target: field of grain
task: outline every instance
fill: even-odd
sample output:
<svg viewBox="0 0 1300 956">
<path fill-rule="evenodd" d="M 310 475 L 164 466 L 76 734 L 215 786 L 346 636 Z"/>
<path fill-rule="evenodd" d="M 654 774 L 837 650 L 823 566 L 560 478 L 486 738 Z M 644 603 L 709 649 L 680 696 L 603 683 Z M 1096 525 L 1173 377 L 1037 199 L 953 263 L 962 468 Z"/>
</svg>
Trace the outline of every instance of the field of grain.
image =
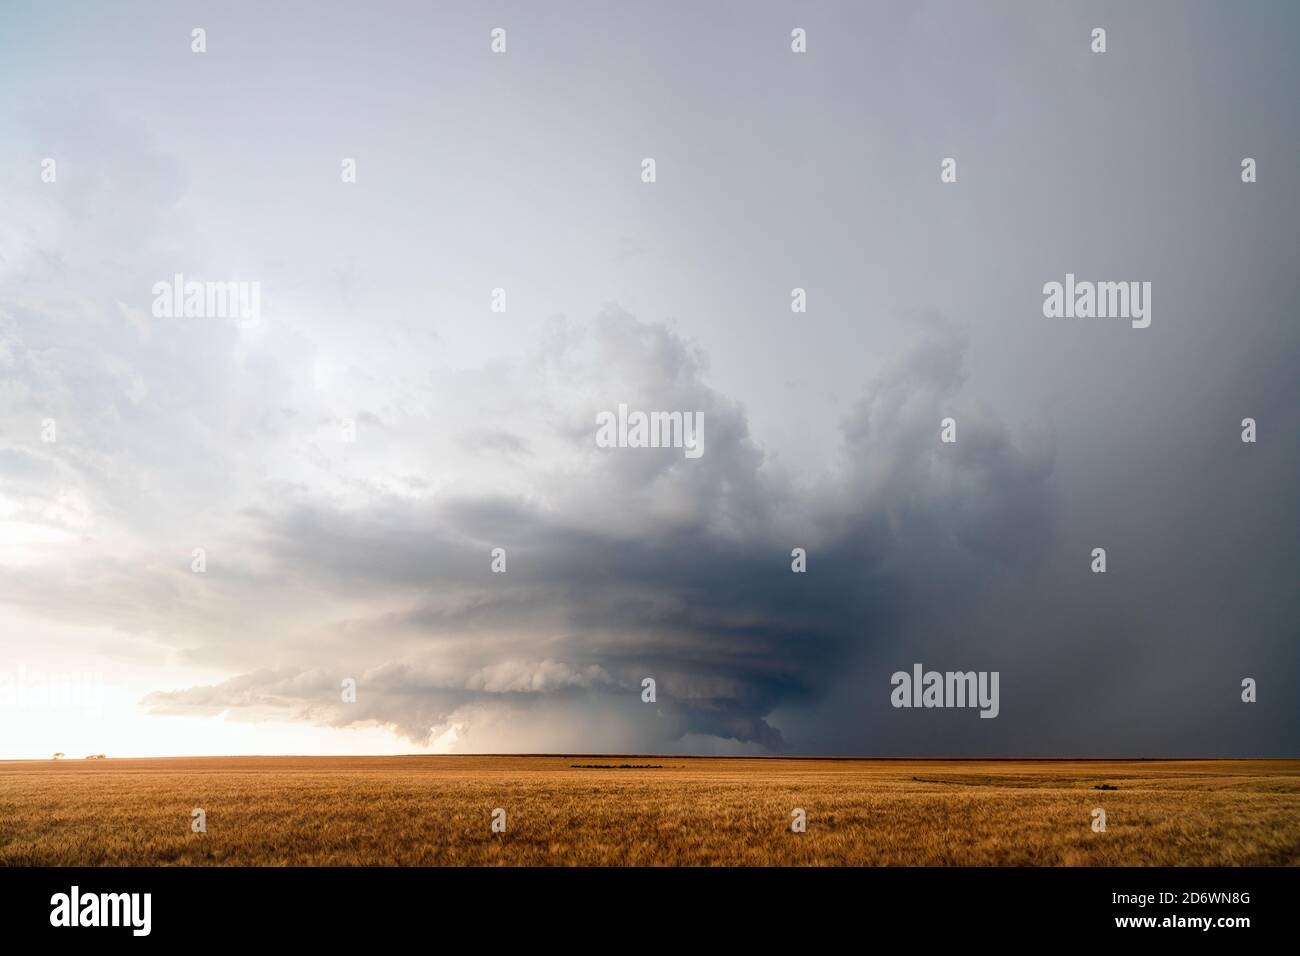
<svg viewBox="0 0 1300 956">
<path fill-rule="evenodd" d="M 947 761 L 614 757 L 412 756 L 381 758 L 254 757 L 0 762 L 0 865 L 1300 865 L 1300 761 Z M 206 833 L 191 832 L 192 809 L 206 811 Z M 791 832 L 793 809 L 806 810 L 807 832 Z M 495 808 L 506 810 L 506 832 L 491 832 Z M 1091 811 L 1105 809 L 1106 832 L 1093 832 Z"/>
</svg>

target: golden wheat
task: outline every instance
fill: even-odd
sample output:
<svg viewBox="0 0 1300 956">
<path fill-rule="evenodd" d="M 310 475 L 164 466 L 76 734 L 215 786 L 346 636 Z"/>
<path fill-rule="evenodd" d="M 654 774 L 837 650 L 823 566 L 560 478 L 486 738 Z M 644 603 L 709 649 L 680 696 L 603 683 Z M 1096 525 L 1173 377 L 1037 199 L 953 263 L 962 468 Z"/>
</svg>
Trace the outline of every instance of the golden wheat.
<svg viewBox="0 0 1300 956">
<path fill-rule="evenodd" d="M 1272 865 L 1300 863 L 1300 761 L 943 761 L 783 759 L 411 756 L 386 758 L 210 758 L 0 762 L 0 865 Z M 506 809 L 507 832 L 491 833 L 492 810 Z M 791 832 L 792 810 L 806 810 L 807 833 Z M 193 808 L 206 811 L 206 833 L 190 832 Z M 1092 832 L 1092 808 L 1106 810 L 1106 832 Z"/>
</svg>

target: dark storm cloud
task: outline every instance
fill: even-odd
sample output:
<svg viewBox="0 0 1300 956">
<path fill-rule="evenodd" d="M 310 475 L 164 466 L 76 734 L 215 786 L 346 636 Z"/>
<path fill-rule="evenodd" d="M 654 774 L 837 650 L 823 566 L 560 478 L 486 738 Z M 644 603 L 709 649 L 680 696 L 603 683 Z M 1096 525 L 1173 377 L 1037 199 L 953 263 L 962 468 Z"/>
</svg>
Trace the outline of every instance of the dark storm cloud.
<svg viewBox="0 0 1300 956">
<path fill-rule="evenodd" d="M 398 634 L 409 661 L 433 659 L 457 672 L 460 686 L 425 689 L 389 681 L 407 665 L 375 670 L 366 680 L 369 705 L 350 712 L 353 719 L 389 721 L 419 741 L 455 708 L 487 693 L 466 677 L 494 664 L 543 655 L 557 666 L 607 676 L 591 693 L 637 695 L 647 675 L 658 681 L 658 710 L 672 717 L 665 740 L 652 722 L 632 735 L 645 746 L 670 746 L 684 734 L 712 735 L 780 750 L 787 741 L 768 718 L 778 707 L 816 704 L 842 668 L 907 625 L 898 597 L 943 561 L 1031 562 L 1051 537 L 1051 444 L 1040 436 L 1026 452 L 992 416 L 953 407 L 962 369 L 963 344 L 953 331 L 937 327 L 870 386 L 843 426 L 845 470 L 822 476 L 817 490 L 801 494 L 769 477 L 737 409 L 699 384 L 696 361 L 676 337 L 616 311 L 597 321 L 598 362 L 650 366 L 671 398 L 655 403 L 652 388 L 642 393 L 648 407 L 677 408 L 670 395 L 691 395 L 706 407 L 707 451 L 694 461 L 671 449 L 608 449 L 590 458 L 591 472 L 573 476 L 580 492 L 564 511 L 533 501 L 490 496 L 410 502 L 346 511 L 314 506 L 261 515 L 258 551 L 274 563 L 268 574 L 300 585 L 361 598 L 405 594 L 404 608 L 349 623 L 355 640 L 368 631 Z M 245 707 L 292 699 L 300 687 L 264 671 L 218 687 L 154 696 L 154 706 Z M 638 516 L 632 525 L 608 530 L 586 519 L 643 495 L 663 494 L 681 504 L 664 523 Z M 784 500 L 803 526 L 799 533 L 754 519 L 751 502 Z M 960 421 L 957 445 L 939 443 L 939 420 L 951 412 Z M 572 435 L 573 455 L 585 455 L 594 438 L 592 424 Z M 498 545 L 508 552 L 508 573 L 491 574 L 488 553 Z M 791 573 L 791 549 L 807 548 L 811 573 Z M 318 713 L 333 691 L 297 701 L 302 714 Z M 573 691 L 575 685 L 562 682 L 521 688 L 531 695 Z M 330 707 L 330 721 L 348 719 L 345 707 Z"/>
</svg>

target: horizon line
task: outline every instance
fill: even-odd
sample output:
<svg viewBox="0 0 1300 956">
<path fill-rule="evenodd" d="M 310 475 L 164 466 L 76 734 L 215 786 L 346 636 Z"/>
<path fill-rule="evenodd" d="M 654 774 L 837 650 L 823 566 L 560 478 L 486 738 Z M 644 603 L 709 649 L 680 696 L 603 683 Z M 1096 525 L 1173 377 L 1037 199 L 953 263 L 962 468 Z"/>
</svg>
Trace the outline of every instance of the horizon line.
<svg viewBox="0 0 1300 956">
<path fill-rule="evenodd" d="M 0 763 L 34 762 L 63 763 L 121 760 L 215 760 L 238 759 L 356 759 L 505 757 L 514 758 L 622 758 L 754 760 L 899 761 L 988 762 L 1126 762 L 1232 761 L 1300 760 L 1300 755 L 1290 756 L 1267 755 L 1253 756 L 948 756 L 923 755 L 905 756 L 776 754 L 751 755 L 739 754 L 689 754 L 618 752 L 497 752 L 463 753 L 323 754 L 291 753 L 280 754 L 126 755 L 106 756 L 90 755 L 55 757 L 0 757 Z"/>
</svg>

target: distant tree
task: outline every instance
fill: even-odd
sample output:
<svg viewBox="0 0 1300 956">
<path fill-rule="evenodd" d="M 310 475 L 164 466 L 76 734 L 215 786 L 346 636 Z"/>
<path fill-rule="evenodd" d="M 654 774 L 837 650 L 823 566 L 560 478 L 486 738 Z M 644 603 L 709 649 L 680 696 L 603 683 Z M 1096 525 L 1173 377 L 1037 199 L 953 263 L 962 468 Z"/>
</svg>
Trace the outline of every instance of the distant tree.
<svg viewBox="0 0 1300 956">
<path fill-rule="evenodd" d="M 66 755 L 62 752 L 55 752 L 52 759 L 58 760 L 64 757 Z"/>
</svg>

